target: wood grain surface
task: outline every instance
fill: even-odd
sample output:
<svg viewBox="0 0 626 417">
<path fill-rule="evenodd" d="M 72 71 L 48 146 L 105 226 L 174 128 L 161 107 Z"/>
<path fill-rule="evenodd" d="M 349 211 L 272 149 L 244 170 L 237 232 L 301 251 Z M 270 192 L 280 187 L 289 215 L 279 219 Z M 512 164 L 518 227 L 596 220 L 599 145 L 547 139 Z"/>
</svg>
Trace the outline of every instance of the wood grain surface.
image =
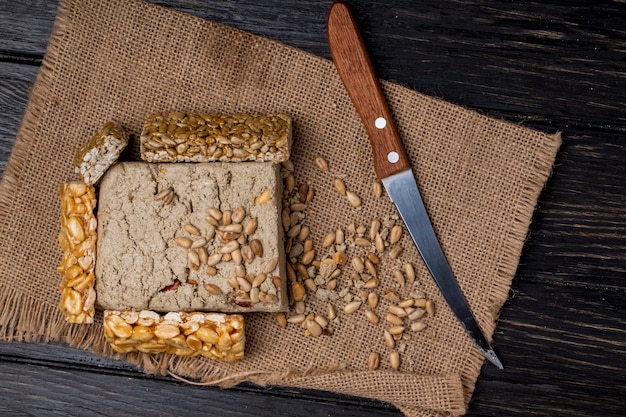
<svg viewBox="0 0 626 417">
<path fill-rule="evenodd" d="M 561 131 L 564 139 L 552 175 L 540 199 L 508 301 L 503 307 L 493 343 L 506 369 L 484 366 L 467 416 L 623 416 L 626 412 L 626 310 L 623 303 L 626 290 L 626 85 L 626 3 L 618 1 L 527 2 L 424 0 L 349 0 L 378 76 L 480 112 L 550 133 Z M 105 359 L 60 345 L 0 343 L 0 416 L 77 415 L 346 416 L 400 416 L 399 411 L 386 404 L 331 393 L 244 385 L 228 391 L 185 385 L 170 378 L 149 377 L 123 362 Z M 0 1 L 0 173 L 5 168 L 28 97 L 44 53 L 57 8 L 55 0 Z M 271 38 L 330 59 L 325 32 L 326 16 L 332 1 L 297 0 L 165 0 L 159 4 Z"/>
</svg>

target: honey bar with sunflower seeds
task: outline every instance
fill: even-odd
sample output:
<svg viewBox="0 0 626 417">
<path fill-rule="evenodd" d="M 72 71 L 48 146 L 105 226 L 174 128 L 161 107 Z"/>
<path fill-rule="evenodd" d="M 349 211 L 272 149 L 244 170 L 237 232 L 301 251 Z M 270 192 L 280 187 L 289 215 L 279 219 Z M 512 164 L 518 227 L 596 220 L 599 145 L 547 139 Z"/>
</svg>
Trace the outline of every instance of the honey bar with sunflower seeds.
<svg viewBox="0 0 626 417">
<path fill-rule="evenodd" d="M 270 161 L 278 163 L 288 160 L 290 155 L 291 135 L 291 118 L 285 114 L 257 115 L 244 114 L 224 115 L 190 114 L 181 112 L 155 113 L 146 119 L 140 139 L 141 158 L 148 162 L 213 162 Z"/>
<path fill-rule="evenodd" d="M 75 156 L 74 163 L 75 171 L 79 176 L 81 180 L 90 185 L 96 184 L 109 167 L 118 160 L 119 156 L 128 143 L 129 138 L 127 132 L 119 125 L 113 122 L 107 122 L 94 136 L 79 149 Z"/>
</svg>

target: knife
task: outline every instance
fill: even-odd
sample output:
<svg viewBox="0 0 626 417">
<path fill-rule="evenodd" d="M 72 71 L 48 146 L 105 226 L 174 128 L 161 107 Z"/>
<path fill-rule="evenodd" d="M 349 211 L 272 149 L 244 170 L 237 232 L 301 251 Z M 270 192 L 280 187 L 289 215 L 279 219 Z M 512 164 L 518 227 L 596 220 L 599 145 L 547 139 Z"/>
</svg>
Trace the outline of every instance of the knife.
<svg viewBox="0 0 626 417">
<path fill-rule="evenodd" d="M 383 184 L 392 201 L 396 206 L 424 262 L 446 301 L 466 332 L 486 358 L 498 368 L 503 370 L 503 366 L 481 330 L 458 284 L 440 245 L 428 216 L 398 132 L 394 124 L 390 110 L 372 66 L 362 38 L 349 6 L 341 1 L 336 1 L 331 7 L 327 22 L 327 35 L 332 59 L 351 100 L 365 126 L 373 151 L 375 172 Z"/>
</svg>

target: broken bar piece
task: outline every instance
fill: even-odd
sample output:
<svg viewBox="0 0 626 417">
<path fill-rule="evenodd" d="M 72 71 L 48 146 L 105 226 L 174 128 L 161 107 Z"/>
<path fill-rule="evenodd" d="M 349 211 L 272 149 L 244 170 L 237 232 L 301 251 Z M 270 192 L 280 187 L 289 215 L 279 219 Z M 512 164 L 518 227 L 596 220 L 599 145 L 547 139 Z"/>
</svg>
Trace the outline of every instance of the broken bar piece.
<svg viewBox="0 0 626 417">
<path fill-rule="evenodd" d="M 127 132 L 119 125 L 113 122 L 107 122 L 92 138 L 79 149 L 75 156 L 74 163 L 75 171 L 83 182 L 90 185 L 96 184 L 109 167 L 117 161 L 121 153 L 128 143 L 129 138 Z"/>
</svg>

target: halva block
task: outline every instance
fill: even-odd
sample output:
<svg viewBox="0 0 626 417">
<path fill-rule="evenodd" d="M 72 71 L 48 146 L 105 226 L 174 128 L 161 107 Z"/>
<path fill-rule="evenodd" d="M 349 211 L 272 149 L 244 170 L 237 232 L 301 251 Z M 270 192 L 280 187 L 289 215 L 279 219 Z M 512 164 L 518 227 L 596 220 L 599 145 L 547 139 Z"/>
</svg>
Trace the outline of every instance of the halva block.
<svg viewBox="0 0 626 417">
<path fill-rule="evenodd" d="M 150 164 L 136 161 L 115 164 L 102 179 L 99 196 L 96 277 L 97 304 L 101 309 L 118 310 L 190 311 L 246 312 L 257 311 L 273 312 L 286 310 L 288 306 L 286 288 L 283 234 L 280 217 L 282 191 L 278 164 L 270 162 L 228 163 L 174 163 Z"/>
</svg>

